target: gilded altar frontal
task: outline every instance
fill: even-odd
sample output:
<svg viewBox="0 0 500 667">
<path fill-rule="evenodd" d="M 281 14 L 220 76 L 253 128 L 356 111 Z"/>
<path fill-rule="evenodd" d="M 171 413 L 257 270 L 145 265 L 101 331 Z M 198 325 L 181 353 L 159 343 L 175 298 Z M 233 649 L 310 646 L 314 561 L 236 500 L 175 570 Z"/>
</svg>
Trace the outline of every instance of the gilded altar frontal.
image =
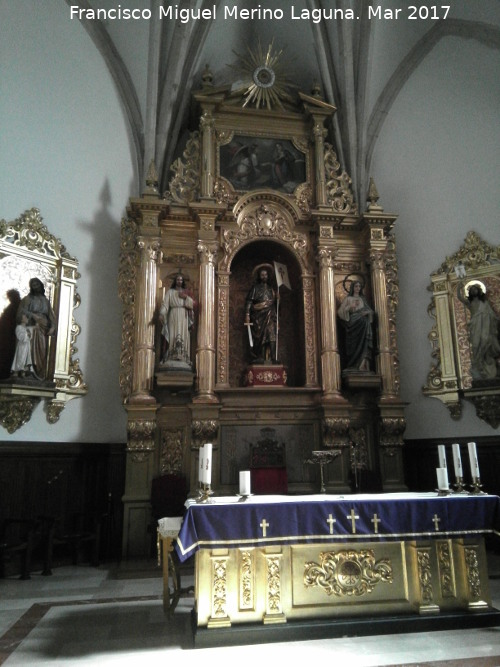
<svg viewBox="0 0 500 667">
<path fill-rule="evenodd" d="M 123 556 L 140 556 L 148 553 L 151 481 L 163 473 L 184 477 L 191 492 L 197 491 L 200 446 L 213 443 L 212 487 L 215 493 L 236 493 L 239 471 L 249 469 L 251 448 L 263 440 L 284 449 L 289 494 L 317 492 L 321 481 L 328 492 L 404 490 L 402 460 L 404 405 L 399 396 L 399 366 L 395 323 L 398 300 L 398 277 L 394 229 L 397 215 L 383 211 L 375 184 L 371 180 L 366 203 L 354 201 L 349 174 L 344 170 L 328 132 L 337 109 L 323 100 L 320 90 L 291 93 L 284 66 L 273 48 L 252 53 L 242 65 L 252 84 L 217 87 L 207 66 L 201 88 L 193 93 L 193 127 L 163 180 L 151 162 L 142 197 L 131 199 L 122 226 L 120 296 L 124 307 L 120 386 L 128 420 L 127 464 Z M 325 467 L 311 465 L 312 451 L 336 451 Z"/>
</svg>

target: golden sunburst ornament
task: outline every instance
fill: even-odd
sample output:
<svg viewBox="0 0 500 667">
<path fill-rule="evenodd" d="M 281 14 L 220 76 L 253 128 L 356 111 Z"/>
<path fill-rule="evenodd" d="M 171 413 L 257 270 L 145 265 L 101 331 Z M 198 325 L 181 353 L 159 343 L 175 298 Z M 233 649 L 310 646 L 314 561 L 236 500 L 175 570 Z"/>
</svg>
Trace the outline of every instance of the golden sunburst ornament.
<svg viewBox="0 0 500 667">
<path fill-rule="evenodd" d="M 247 58 L 236 53 L 240 61 L 236 67 L 249 82 L 244 93 L 245 100 L 243 107 L 253 105 L 257 108 L 266 107 L 270 110 L 276 106 L 283 108 L 282 102 L 291 100 L 286 88 L 292 85 L 287 80 L 283 65 L 280 61 L 283 50 L 273 53 L 273 42 L 264 50 L 259 42 L 256 49 L 247 48 L 248 53 Z"/>
</svg>

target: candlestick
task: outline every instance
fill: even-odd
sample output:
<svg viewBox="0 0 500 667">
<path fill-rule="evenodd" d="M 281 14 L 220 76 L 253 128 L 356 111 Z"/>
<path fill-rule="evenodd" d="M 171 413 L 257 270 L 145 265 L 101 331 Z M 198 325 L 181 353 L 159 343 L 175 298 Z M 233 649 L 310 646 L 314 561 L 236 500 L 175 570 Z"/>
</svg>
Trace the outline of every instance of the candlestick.
<svg viewBox="0 0 500 667">
<path fill-rule="evenodd" d="M 204 457 L 205 445 L 202 445 L 199 449 L 199 483 L 203 485 L 204 479 L 204 463 L 205 459 Z"/>
<path fill-rule="evenodd" d="M 472 489 L 470 493 L 473 495 L 486 495 L 486 492 L 482 491 L 482 485 L 479 477 L 473 477 L 472 483 L 471 487 Z"/>
<path fill-rule="evenodd" d="M 449 484 L 447 468 L 436 468 L 436 473 L 437 477 L 438 487 L 437 491 L 439 496 L 449 495 L 452 493 L 449 487 Z"/>
<path fill-rule="evenodd" d="M 439 444 L 438 447 L 439 467 L 447 469 L 446 453 L 445 446 L 446 445 Z"/>
<path fill-rule="evenodd" d="M 449 483 L 447 470 L 445 467 L 436 468 L 437 479 L 438 485 L 438 491 L 449 491 Z"/>
<path fill-rule="evenodd" d="M 213 495 L 213 491 L 211 488 L 210 483 L 206 484 L 203 484 L 201 487 L 199 496 L 196 500 L 197 503 L 211 503 L 210 496 Z"/>
<path fill-rule="evenodd" d="M 470 460 L 471 475 L 473 479 L 480 477 L 479 467 L 477 455 L 476 442 L 469 442 L 468 444 L 469 462 Z"/>
<path fill-rule="evenodd" d="M 212 484 L 211 483 L 212 465 L 212 447 L 213 447 L 212 443 L 207 443 L 204 445 L 205 451 L 205 468 L 204 483 L 208 485 Z"/>
<path fill-rule="evenodd" d="M 457 443 L 453 443 L 452 447 L 454 466 L 455 475 L 457 479 L 457 481 L 459 477 L 463 479 L 463 470 L 462 466 L 460 450 L 460 445 Z"/>
<path fill-rule="evenodd" d="M 247 496 L 251 495 L 251 476 L 250 471 L 239 471 L 239 494 L 242 496 Z"/>
</svg>

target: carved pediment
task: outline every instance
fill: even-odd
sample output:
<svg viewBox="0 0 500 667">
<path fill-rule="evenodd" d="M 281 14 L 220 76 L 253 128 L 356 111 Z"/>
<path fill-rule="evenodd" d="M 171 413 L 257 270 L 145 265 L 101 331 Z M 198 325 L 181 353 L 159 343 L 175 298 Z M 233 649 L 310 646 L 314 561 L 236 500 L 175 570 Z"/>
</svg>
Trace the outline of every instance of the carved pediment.
<svg viewBox="0 0 500 667">
<path fill-rule="evenodd" d="M 257 197 L 249 198 L 241 208 L 237 207 L 238 211 L 236 223 L 237 228 L 224 229 L 222 234 L 224 254 L 223 267 L 229 267 L 234 256 L 239 249 L 248 242 L 263 239 L 281 241 L 292 249 L 301 263 L 305 266 L 309 245 L 307 235 L 296 231 L 294 221 L 290 209 L 272 198 Z"/>
</svg>

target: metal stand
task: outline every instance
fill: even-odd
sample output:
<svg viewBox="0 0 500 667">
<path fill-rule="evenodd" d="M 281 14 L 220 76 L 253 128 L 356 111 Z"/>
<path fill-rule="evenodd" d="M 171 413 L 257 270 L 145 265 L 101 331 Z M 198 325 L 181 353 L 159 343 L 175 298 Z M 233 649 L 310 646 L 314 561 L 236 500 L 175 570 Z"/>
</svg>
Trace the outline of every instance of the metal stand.
<svg viewBox="0 0 500 667">
<path fill-rule="evenodd" d="M 342 450 L 317 450 L 312 452 L 311 458 L 304 461 L 304 463 L 311 464 L 320 464 L 320 493 L 326 493 L 326 489 L 324 479 L 324 467 L 342 454 Z"/>
</svg>

